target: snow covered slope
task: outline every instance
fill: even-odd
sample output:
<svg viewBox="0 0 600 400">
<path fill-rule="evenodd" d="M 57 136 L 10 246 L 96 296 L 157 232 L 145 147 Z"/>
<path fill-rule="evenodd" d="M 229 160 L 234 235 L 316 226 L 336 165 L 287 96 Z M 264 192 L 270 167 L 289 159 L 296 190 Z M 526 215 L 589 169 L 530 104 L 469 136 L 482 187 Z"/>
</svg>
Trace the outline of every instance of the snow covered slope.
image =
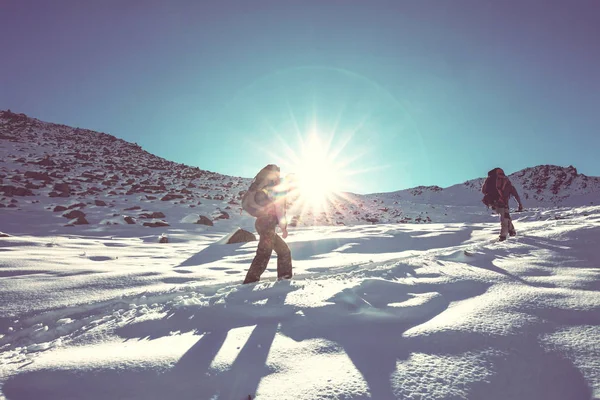
<svg viewBox="0 0 600 400">
<path fill-rule="evenodd" d="M 518 235 L 497 243 L 499 223 L 480 203 L 480 179 L 447 188 L 422 187 L 391 193 L 363 195 L 346 194 L 324 211 L 310 210 L 300 216 L 286 241 L 292 252 L 294 276 L 291 281 L 274 282 L 277 259 L 273 256 L 259 284 L 240 285 L 256 251 L 256 242 L 229 244 L 223 242 L 238 226 L 253 231 L 253 218 L 239 214 L 239 197 L 250 181 L 169 162 L 109 135 L 42 122 L 6 111 L 0 114 L 0 273 L 0 400 L 70 400 L 81 399 L 184 400 L 467 399 L 600 400 L 600 257 L 597 248 L 600 231 L 600 206 L 587 204 L 598 201 L 598 178 L 584 177 L 571 168 L 543 166 L 517 172 L 510 177 L 521 190 L 527 211 L 513 215 Z"/>
<path fill-rule="evenodd" d="M 160 243 L 142 226 L 132 224 L 129 238 L 89 233 L 51 236 L 18 235 L 0 238 L 0 400 L 130 399 L 135 400 L 211 400 L 240 399 L 274 400 L 355 399 L 585 400 L 600 399 L 600 258 L 596 249 L 600 232 L 600 206 L 523 213 L 515 223 L 520 235 L 501 243 L 495 242 L 499 223 L 393 224 L 298 228 L 291 231 L 287 241 L 292 251 L 295 277 L 290 281 L 273 282 L 277 260 L 273 259 L 259 284 L 240 285 L 256 249 L 256 243 L 221 245 L 222 225 L 204 233 L 169 230 L 170 243 Z"/>
<path fill-rule="evenodd" d="M 516 188 L 524 204 L 528 207 L 543 207 L 582 206 L 600 203 L 600 178 L 579 174 L 574 166 L 564 167 L 549 165 L 541 165 L 531 168 L 527 168 L 509 175 L 510 180 Z M 479 178 L 445 188 L 441 188 L 437 186 L 420 187 L 389 193 L 381 193 L 381 197 L 408 201 L 414 203 L 444 205 L 457 205 L 468 206 L 481 201 L 481 188 L 485 178 Z"/>
</svg>

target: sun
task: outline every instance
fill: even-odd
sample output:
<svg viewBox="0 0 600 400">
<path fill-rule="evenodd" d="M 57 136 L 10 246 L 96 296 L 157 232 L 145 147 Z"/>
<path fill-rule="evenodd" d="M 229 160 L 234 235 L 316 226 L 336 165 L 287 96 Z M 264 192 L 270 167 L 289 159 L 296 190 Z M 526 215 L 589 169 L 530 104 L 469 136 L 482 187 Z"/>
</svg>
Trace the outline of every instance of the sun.
<svg viewBox="0 0 600 400">
<path fill-rule="evenodd" d="M 330 151 L 326 143 L 322 142 L 317 134 L 313 132 L 303 144 L 293 166 L 290 167 L 294 172 L 287 177 L 288 183 L 292 188 L 292 196 L 297 198 L 297 200 L 303 208 L 308 208 L 316 211 L 324 209 L 329 201 L 330 201 L 336 196 L 340 189 L 344 176 L 343 168 L 341 164 L 336 162 L 334 153 Z"/>
</svg>

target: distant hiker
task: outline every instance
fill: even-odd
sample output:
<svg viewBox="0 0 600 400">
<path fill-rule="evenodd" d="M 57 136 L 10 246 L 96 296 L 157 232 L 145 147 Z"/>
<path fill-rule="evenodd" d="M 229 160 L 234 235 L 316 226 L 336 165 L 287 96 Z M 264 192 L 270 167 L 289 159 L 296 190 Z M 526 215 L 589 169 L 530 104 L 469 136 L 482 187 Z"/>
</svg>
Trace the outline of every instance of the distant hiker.
<svg viewBox="0 0 600 400">
<path fill-rule="evenodd" d="M 506 240 L 507 234 L 514 237 L 516 233 L 509 211 L 509 200 L 511 196 L 514 196 L 519 206 L 518 211 L 522 211 L 523 207 L 519 196 L 515 188 L 510 181 L 501 168 L 495 168 L 488 172 L 488 176 L 483 184 L 482 191 L 484 195 L 483 202 L 486 206 L 491 207 L 494 211 L 500 215 L 501 228 L 499 240 L 502 241 Z"/>
<path fill-rule="evenodd" d="M 255 227 L 260 237 L 257 251 L 245 278 L 244 284 L 259 281 L 268 264 L 273 250 L 277 253 L 277 273 L 278 279 L 290 279 L 292 275 L 292 267 L 291 252 L 284 240 L 275 233 L 278 224 L 282 232 L 282 238 L 286 238 L 288 234 L 285 213 L 285 191 L 281 188 L 280 169 L 277 165 L 269 164 L 257 174 L 248 190 L 242 198 L 242 208 L 256 218 Z"/>
</svg>

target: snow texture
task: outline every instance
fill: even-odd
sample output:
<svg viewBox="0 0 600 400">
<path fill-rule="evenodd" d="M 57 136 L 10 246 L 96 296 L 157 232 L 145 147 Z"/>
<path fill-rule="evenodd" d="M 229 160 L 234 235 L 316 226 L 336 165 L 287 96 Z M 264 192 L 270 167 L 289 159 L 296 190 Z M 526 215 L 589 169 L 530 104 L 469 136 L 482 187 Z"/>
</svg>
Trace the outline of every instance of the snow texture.
<svg viewBox="0 0 600 400">
<path fill-rule="evenodd" d="M 588 204 L 599 199 L 595 178 L 587 178 L 587 188 L 581 188 L 582 176 L 548 168 L 550 187 L 524 201 L 527 211 L 513 215 L 518 235 L 497 243 L 498 219 L 480 205 L 475 183 L 438 190 L 424 188 L 388 194 L 352 195 L 353 201 L 338 205 L 340 211 L 290 229 L 288 241 L 293 256 L 294 279 L 276 282 L 276 255 L 258 284 L 240 285 L 256 250 L 256 242 L 225 244 L 228 237 L 240 227 L 254 233 L 252 217 L 241 215 L 232 203 L 249 180 L 196 170 L 194 177 L 183 177 L 193 169 L 156 158 L 131 144 L 86 130 L 74 141 L 74 129 L 4 113 L 0 119 L 0 185 L 27 188 L 33 160 L 54 160 L 65 171 L 28 197 L 5 191 L 0 211 L 0 343 L 0 398 L 10 400 L 53 399 L 276 399 L 518 399 L 600 399 L 600 257 L 597 250 L 600 234 L 600 206 Z M 124 149 L 122 161 L 106 154 L 103 168 L 82 158 L 89 138 L 89 154 L 104 152 L 94 140 L 108 140 L 113 155 Z M 78 204 L 89 224 L 72 224 L 53 208 Z M 107 173 L 102 179 L 110 179 L 109 165 L 124 167 L 116 181 L 96 192 L 93 174 Z M 156 185 L 162 175 L 164 187 L 149 195 L 131 186 Z M 65 197 L 49 197 L 62 182 L 74 189 Z M 159 200 L 183 187 L 194 185 L 183 198 Z M 379 210 L 380 224 L 366 223 L 365 215 Z M 412 219 L 399 222 L 389 214 L 392 208 Z M 169 226 L 147 227 L 139 221 L 166 221 Z M 565 190 L 552 195 L 552 185 L 561 178 Z M 195 224 L 201 215 L 210 219 L 215 225 Z M 123 213 L 134 216 L 136 224 L 124 223 Z M 530 182 L 536 176 L 533 168 L 522 175 Z M 563 198 L 561 206 L 552 205 L 554 195 Z M 148 169 L 148 175 L 138 174 L 138 167 Z"/>
</svg>

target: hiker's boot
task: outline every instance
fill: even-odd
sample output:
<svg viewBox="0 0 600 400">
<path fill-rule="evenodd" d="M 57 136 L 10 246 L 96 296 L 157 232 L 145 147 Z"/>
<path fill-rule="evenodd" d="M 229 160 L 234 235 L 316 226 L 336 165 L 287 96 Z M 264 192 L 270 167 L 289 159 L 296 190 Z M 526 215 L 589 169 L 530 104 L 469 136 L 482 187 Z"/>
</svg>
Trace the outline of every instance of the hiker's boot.
<svg viewBox="0 0 600 400">
<path fill-rule="evenodd" d="M 509 232 L 509 236 L 516 236 L 516 231 L 514 230 L 510 231 Z"/>
<path fill-rule="evenodd" d="M 506 237 L 504 236 L 499 236 L 499 241 L 501 242 L 506 240 Z"/>
</svg>

